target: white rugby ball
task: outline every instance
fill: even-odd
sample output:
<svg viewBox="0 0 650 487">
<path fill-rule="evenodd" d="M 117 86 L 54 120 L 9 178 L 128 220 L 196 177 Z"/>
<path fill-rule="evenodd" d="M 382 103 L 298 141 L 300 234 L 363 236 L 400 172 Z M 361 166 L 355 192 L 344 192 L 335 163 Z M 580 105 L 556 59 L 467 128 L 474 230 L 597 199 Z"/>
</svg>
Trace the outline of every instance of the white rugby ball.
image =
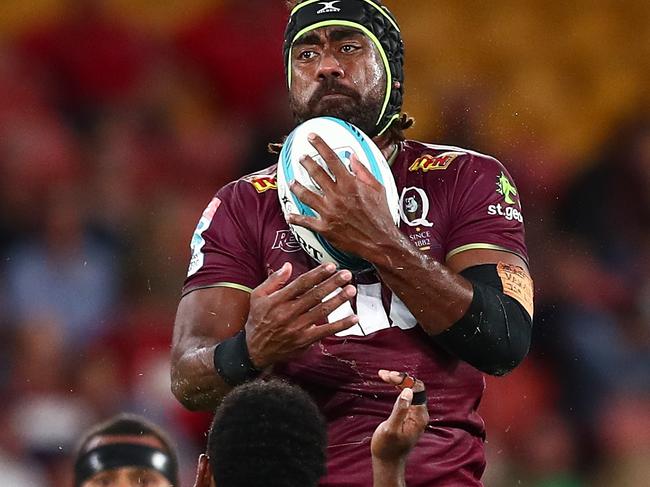
<svg viewBox="0 0 650 487">
<path fill-rule="evenodd" d="M 279 157 L 277 175 L 277 186 L 280 203 L 285 219 L 291 213 L 318 217 L 317 213 L 290 191 L 289 186 L 295 179 L 313 192 L 321 192 L 319 188 L 299 161 L 303 155 L 309 155 L 332 176 L 323 160 L 307 138 L 310 133 L 316 133 L 333 149 L 350 172 L 350 157 L 354 153 L 362 163 L 384 187 L 391 216 L 395 225 L 399 225 L 399 198 L 395 182 L 389 166 L 383 155 L 372 139 L 352 124 L 333 117 L 318 117 L 307 121 L 295 128 L 286 139 Z M 321 263 L 334 262 L 338 267 L 357 272 L 371 268 L 370 264 L 357 256 L 339 251 L 318 233 L 296 225 L 288 225 L 302 247 L 312 258 Z"/>
</svg>

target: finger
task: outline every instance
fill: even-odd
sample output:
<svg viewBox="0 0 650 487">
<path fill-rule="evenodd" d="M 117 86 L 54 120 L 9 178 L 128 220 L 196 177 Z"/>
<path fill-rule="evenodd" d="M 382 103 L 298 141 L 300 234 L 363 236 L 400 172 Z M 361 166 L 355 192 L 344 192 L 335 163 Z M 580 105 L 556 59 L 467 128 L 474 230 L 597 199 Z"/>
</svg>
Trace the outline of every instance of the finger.
<svg viewBox="0 0 650 487">
<path fill-rule="evenodd" d="M 324 231 L 324 226 L 322 220 L 318 218 L 312 217 L 292 213 L 287 216 L 286 220 L 288 224 L 300 226 L 319 233 Z"/>
<path fill-rule="evenodd" d="M 308 189 L 298 181 L 293 181 L 290 185 L 290 190 L 297 196 L 300 201 L 308 206 L 317 213 L 320 213 L 320 211 L 324 206 L 324 200 L 323 196 L 312 191 Z"/>
<path fill-rule="evenodd" d="M 321 137 L 313 133 L 308 136 L 310 144 L 316 149 L 331 172 L 333 174 L 336 181 L 340 181 L 341 178 L 350 177 L 350 173 L 349 172 L 338 156 L 334 151 Z"/>
<path fill-rule="evenodd" d="M 365 183 L 373 187 L 380 187 L 381 185 L 379 182 L 366 166 L 361 163 L 356 154 L 352 154 L 350 161 L 352 173 L 360 180 Z"/>
<path fill-rule="evenodd" d="M 350 282 L 352 278 L 352 273 L 348 270 L 341 270 L 323 282 L 308 290 L 301 296 L 297 298 L 296 303 L 297 310 L 300 314 L 305 313 L 315 307 L 320 305 L 330 296 Z M 356 294 L 356 289 L 352 286 L 348 286 L 353 289 L 348 299 L 352 297 Z M 311 320 L 314 322 L 318 320 Z"/>
<path fill-rule="evenodd" d="M 289 284 L 274 292 L 271 297 L 274 302 L 283 302 L 291 300 L 301 295 L 327 279 L 336 272 L 336 265 L 332 263 L 326 263 L 320 265 L 301 275 Z"/>
<path fill-rule="evenodd" d="M 395 371 L 390 371 L 382 369 L 377 374 L 386 382 L 392 385 L 397 386 L 404 385 L 404 387 L 410 386 L 415 380 L 411 378 L 408 380 L 410 376 L 405 372 Z"/>
<path fill-rule="evenodd" d="M 429 422 L 430 416 L 427 408 L 425 404 L 421 405 L 414 405 L 415 398 L 411 401 L 411 405 L 408 417 L 415 425 L 416 429 L 423 431 L 425 430 Z"/>
<path fill-rule="evenodd" d="M 206 454 L 201 454 L 198 459 L 197 470 L 194 487 L 210 487 L 211 483 L 210 482 L 211 472 L 209 467 L 208 458 Z"/>
<path fill-rule="evenodd" d="M 407 417 L 413 396 L 413 391 L 409 388 L 405 388 L 397 398 L 394 404 L 393 409 L 387 421 L 387 426 L 394 431 L 399 431 L 402 429 L 402 425 Z"/>
<path fill-rule="evenodd" d="M 306 335 L 309 343 L 313 343 L 322 339 L 323 338 L 333 335 L 339 332 L 350 328 L 358 323 L 359 319 L 357 315 L 351 315 L 334 322 L 321 325 L 312 325 Z"/>
<path fill-rule="evenodd" d="M 319 302 L 319 304 L 310 309 L 306 314 L 305 312 L 300 319 L 304 324 L 309 325 L 316 323 L 322 323 L 324 319 L 346 302 L 350 301 L 356 294 L 356 289 L 353 285 L 348 285 L 337 293 L 332 297 L 323 302 Z"/>
<path fill-rule="evenodd" d="M 300 159 L 300 163 L 303 165 L 314 182 L 325 192 L 334 190 L 335 181 L 330 176 L 321 165 L 317 164 L 312 157 L 305 155 Z"/>
<path fill-rule="evenodd" d="M 413 389 L 413 392 L 417 393 L 425 390 L 424 383 L 420 380 L 407 374 L 406 372 L 392 371 L 382 369 L 378 371 L 379 377 L 385 382 L 401 389 L 403 389 L 407 387 Z"/>
<path fill-rule="evenodd" d="M 292 268 L 292 264 L 288 262 L 285 262 L 280 269 L 274 272 L 261 284 L 252 292 L 257 293 L 267 296 L 283 288 L 291 276 Z"/>
</svg>

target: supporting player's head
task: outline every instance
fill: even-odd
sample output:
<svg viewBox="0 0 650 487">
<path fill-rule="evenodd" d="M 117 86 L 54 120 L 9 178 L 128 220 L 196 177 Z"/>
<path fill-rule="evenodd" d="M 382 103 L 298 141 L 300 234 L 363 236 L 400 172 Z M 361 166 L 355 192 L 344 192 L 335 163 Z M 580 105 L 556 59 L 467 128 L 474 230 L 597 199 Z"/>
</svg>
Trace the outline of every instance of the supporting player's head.
<svg viewBox="0 0 650 487">
<path fill-rule="evenodd" d="M 298 124 L 312 117 L 328 115 L 342 118 L 356 125 L 373 138 L 396 124 L 404 126 L 404 118 L 401 114 L 403 89 L 403 44 L 399 27 L 390 11 L 377 0 L 342 0 L 325 2 L 313 0 L 293 1 L 284 41 L 284 54 L 291 108 Z"/>
<path fill-rule="evenodd" d="M 236 388 L 227 396 L 216 412 L 209 436 L 207 450 L 214 483 L 217 487 L 315 487 L 325 471 L 326 427 L 317 407 L 308 395 L 299 388 L 277 380 L 267 381 L 255 381 Z"/>
<path fill-rule="evenodd" d="M 129 487 L 133 486 L 164 487 L 178 487 L 178 464 L 175 452 L 165 434 L 161 429 L 137 415 L 121 414 L 91 428 L 83 437 L 76 456 L 74 468 L 75 487 Z"/>
</svg>

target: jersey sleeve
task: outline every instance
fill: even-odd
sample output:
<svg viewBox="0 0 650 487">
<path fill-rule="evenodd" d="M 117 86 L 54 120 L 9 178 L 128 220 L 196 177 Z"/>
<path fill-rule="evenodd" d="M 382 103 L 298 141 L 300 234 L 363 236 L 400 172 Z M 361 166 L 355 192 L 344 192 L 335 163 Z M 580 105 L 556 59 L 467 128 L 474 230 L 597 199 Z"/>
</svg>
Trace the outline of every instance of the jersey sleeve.
<svg viewBox="0 0 650 487">
<path fill-rule="evenodd" d="M 491 249 L 511 252 L 528 261 L 527 251 L 525 241 L 524 222 L 519 194 L 512 178 L 503 165 L 491 157 L 475 154 L 468 157 L 459 165 L 450 202 L 450 225 L 445 252 L 447 259 L 465 250 L 478 249 Z"/>
<path fill-rule="evenodd" d="M 224 187 L 215 196 L 204 211 L 193 234 L 190 245 L 191 257 L 187 276 L 182 291 L 183 296 L 196 289 L 221 286 L 236 288 L 249 292 L 263 280 L 258 263 L 257 254 L 254 247 L 257 240 L 253 223 L 245 217 L 256 214 L 254 208 L 247 208 L 247 204 L 255 204 L 252 200 L 246 198 L 246 192 L 242 190 L 241 185 L 235 182 Z"/>
</svg>

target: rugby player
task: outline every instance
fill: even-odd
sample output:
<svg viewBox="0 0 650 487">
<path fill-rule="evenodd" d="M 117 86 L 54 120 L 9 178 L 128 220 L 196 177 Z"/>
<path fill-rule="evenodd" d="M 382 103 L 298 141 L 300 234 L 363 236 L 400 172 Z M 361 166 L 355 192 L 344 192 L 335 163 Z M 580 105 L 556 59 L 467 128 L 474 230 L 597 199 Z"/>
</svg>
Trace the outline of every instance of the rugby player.
<svg viewBox="0 0 650 487">
<path fill-rule="evenodd" d="M 495 158 L 466 149 L 430 144 L 404 138 L 412 120 L 401 111 L 404 84 L 402 39 L 398 24 L 387 8 L 375 0 L 304 1 L 292 7 L 283 44 L 290 102 L 297 124 L 314 116 L 329 115 L 350 121 L 372 137 L 390 163 L 400 196 L 401 226 L 393 225 L 381 185 L 353 159 L 353 174 L 347 172 L 331 149 L 315 134 L 311 141 L 337 180 L 333 180 L 309 157 L 302 162 L 323 192 L 317 195 L 294 183 L 291 190 L 318 213 L 319 219 L 291 216 L 291 223 L 317 231 L 340 250 L 354 254 L 372 263 L 373 271 L 357 274 L 327 264 L 316 265 L 295 241 L 282 214 L 274 184 L 276 165 L 221 187 L 202 215 L 191 242 L 192 256 L 176 318 L 172 356 L 172 389 L 177 398 L 189 409 L 213 409 L 231 388 L 263 374 L 285 377 L 310 392 L 328 425 L 328 471 L 321 486 L 372 485 L 370 441 L 374 430 L 390 412 L 394 400 L 389 386 L 376 379 L 377 369 L 406 370 L 426 383 L 430 424 L 409 456 L 405 477 L 409 486 L 479 486 L 484 468 L 484 424 L 477 411 L 485 383 L 482 373 L 503 375 L 520 363 L 529 350 L 533 312 L 533 287 L 528 265 L 521 205 L 516 187 L 506 168 Z"/>
<path fill-rule="evenodd" d="M 263 381 L 258 380 L 239 386 L 229 393 L 216 411 L 207 441 L 207 453 L 199 457 L 195 487 L 316 487 L 325 470 L 326 429 L 324 420 L 310 397 L 298 387 L 277 380 Z M 381 379 L 401 389 L 390 416 L 376 428 L 372 438 L 374 487 L 404 487 L 404 470 L 406 458 L 422 433 L 428 421 L 423 383 L 402 372 L 380 370 Z"/>
<path fill-rule="evenodd" d="M 74 467 L 74 487 L 176 487 L 180 485 L 178 481 L 178 463 L 176 454 L 169 440 L 162 430 L 138 415 L 121 414 L 91 428 L 83 437 L 76 456 Z"/>
</svg>

